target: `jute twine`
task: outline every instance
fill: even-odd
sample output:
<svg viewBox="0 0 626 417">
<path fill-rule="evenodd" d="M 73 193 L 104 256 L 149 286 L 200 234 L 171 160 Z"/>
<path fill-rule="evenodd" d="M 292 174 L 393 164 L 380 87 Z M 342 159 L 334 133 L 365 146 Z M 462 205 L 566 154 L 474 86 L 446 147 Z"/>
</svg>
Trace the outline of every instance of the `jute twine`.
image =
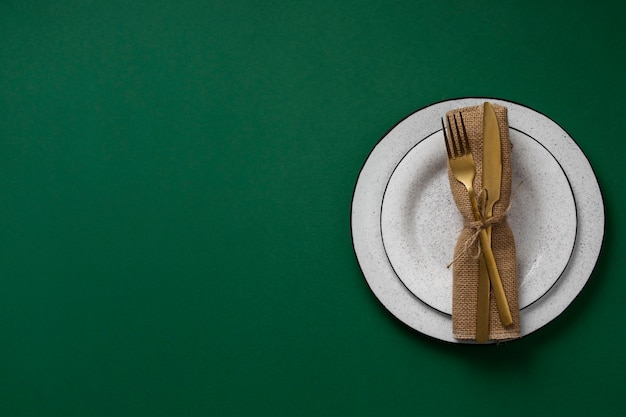
<svg viewBox="0 0 626 417">
<path fill-rule="evenodd" d="M 493 209 L 494 219 L 489 222 L 492 227 L 492 249 L 512 315 L 513 323 L 505 328 L 501 323 L 492 291 L 490 299 L 490 323 L 489 336 L 490 340 L 506 340 L 520 337 L 519 307 L 515 244 L 512 232 L 506 220 L 506 213 L 510 205 L 511 189 L 511 145 L 508 133 L 509 129 L 508 125 L 507 108 L 493 104 L 500 130 L 502 149 L 502 174 L 501 197 Z M 478 291 L 479 261 L 476 250 L 468 250 L 468 242 L 477 246 L 476 231 L 481 227 L 475 223 L 466 188 L 453 177 L 450 168 L 448 171 L 452 195 L 463 218 L 465 226 L 459 235 L 455 249 L 453 268 L 452 315 L 454 337 L 461 340 L 473 340 L 476 336 L 477 295 Z M 476 167 L 474 186 L 477 195 L 482 194 L 483 106 L 479 105 L 453 110 L 446 115 L 451 118 L 455 114 L 462 112 Z"/>
</svg>

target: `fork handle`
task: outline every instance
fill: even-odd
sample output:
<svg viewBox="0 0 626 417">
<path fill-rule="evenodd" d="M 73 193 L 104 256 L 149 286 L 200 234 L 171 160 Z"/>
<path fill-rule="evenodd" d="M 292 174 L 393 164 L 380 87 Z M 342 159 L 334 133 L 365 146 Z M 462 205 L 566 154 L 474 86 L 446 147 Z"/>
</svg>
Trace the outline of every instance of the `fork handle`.
<svg viewBox="0 0 626 417">
<path fill-rule="evenodd" d="M 484 258 L 487 269 L 493 290 L 501 322 L 504 326 L 508 326 L 513 322 L 510 310 L 503 287 L 502 283 L 496 264 L 491 247 L 490 240 L 485 229 L 481 229 L 479 235 L 483 258 Z M 475 194 L 473 191 L 469 193 L 475 220 L 476 221 L 482 221 Z"/>
<path fill-rule="evenodd" d="M 489 276 L 484 258 L 485 257 L 480 257 L 479 261 L 479 274 L 477 290 L 478 291 L 477 298 L 476 330 L 476 341 L 479 343 L 486 343 L 489 339 L 489 332 L 490 298 L 491 288 Z"/>
</svg>

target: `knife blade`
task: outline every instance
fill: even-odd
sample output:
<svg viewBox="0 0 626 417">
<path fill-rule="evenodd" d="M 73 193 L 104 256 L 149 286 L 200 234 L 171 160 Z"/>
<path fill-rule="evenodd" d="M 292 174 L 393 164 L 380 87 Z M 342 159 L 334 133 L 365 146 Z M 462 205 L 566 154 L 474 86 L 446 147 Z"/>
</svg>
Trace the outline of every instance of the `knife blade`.
<svg viewBox="0 0 626 417">
<path fill-rule="evenodd" d="M 486 216 L 492 217 L 494 204 L 500 200 L 502 173 L 501 140 L 499 127 L 496 115 L 494 110 L 490 103 L 484 102 L 483 129 L 483 162 L 482 181 L 483 189 L 487 191 Z"/>
<path fill-rule="evenodd" d="M 493 208 L 496 202 L 500 200 L 502 175 L 501 140 L 499 126 L 495 112 L 490 103 L 485 101 L 483 111 L 483 146 L 482 169 L 482 185 L 484 192 L 484 220 L 493 217 Z M 493 289 L 501 321 L 505 326 L 513 322 L 501 281 L 490 279 L 484 261 L 481 257 L 479 269 L 479 277 L 477 315 L 477 327 L 476 340 L 480 342 L 488 341 L 489 322 L 490 282 Z M 491 242 L 491 227 L 486 232 Z"/>
</svg>

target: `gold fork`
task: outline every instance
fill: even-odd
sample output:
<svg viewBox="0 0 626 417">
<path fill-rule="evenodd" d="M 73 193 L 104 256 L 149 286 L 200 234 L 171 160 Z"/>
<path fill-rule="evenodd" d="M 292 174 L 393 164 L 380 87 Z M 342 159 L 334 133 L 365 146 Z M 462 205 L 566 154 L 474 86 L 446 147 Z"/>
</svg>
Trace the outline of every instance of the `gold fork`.
<svg viewBox="0 0 626 417">
<path fill-rule="evenodd" d="M 447 117 L 448 130 L 450 135 L 446 135 L 446 127 L 442 119 L 443 132 L 448 156 L 449 165 L 455 179 L 463 184 L 467 190 L 470 200 L 475 221 L 483 222 L 478 206 L 476 195 L 473 186 L 473 182 L 475 175 L 475 166 L 469 141 L 461 112 L 459 114 L 461 125 L 460 130 L 456 115 L 453 115 L 455 129 L 453 131 L 451 121 Z M 501 321 L 504 326 L 512 325 L 512 317 L 493 254 L 486 229 L 481 229 L 479 233 L 479 238 L 483 256 L 486 264 L 493 290 Z M 458 141 L 458 147 L 455 139 L 456 137 Z"/>
</svg>

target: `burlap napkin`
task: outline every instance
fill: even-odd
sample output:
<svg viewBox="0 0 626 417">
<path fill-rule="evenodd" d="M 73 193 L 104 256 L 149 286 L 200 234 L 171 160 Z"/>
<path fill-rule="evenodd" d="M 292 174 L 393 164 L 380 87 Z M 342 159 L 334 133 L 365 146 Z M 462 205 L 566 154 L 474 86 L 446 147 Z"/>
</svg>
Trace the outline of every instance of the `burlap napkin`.
<svg viewBox="0 0 626 417">
<path fill-rule="evenodd" d="M 465 340 L 475 339 L 476 331 L 477 296 L 479 268 L 479 260 L 476 256 L 479 244 L 478 240 L 468 249 L 466 243 L 476 234 L 476 229 L 468 226 L 474 219 L 466 188 L 453 177 L 450 168 L 448 171 L 452 194 L 466 225 L 461 232 L 456 245 L 453 267 L 453 303 L 452 308 L 453 334 L 455 338 Z M 505 340 L 520 337 L 519 308 L 515 245 L 513 234 L 504 216 L 502 221 L 492 226 L 492 249 L 513 318 L 513 323 L 505 328 L 501 323 L 492 291 L 490 299 L 490 325 L 489 336 L 490 340 Z M 511 145 L 508 133 L 509 129 L 506 106 L 493 105 L 498 121 L 501 136 L 503 169 L 502 173 L 501 198 L 495 205 L 493 211 L 494 217 L 505 215 L 510 202 L 511 190 Z M 448 113 L 448 117 L 462 112 L 476 167 L 476 176 L 474 182 L 475 191 L 479 196 L 482 189 L 482 156 L 483 106 L 479 105 L 455 110 Z"/>
</svg>

